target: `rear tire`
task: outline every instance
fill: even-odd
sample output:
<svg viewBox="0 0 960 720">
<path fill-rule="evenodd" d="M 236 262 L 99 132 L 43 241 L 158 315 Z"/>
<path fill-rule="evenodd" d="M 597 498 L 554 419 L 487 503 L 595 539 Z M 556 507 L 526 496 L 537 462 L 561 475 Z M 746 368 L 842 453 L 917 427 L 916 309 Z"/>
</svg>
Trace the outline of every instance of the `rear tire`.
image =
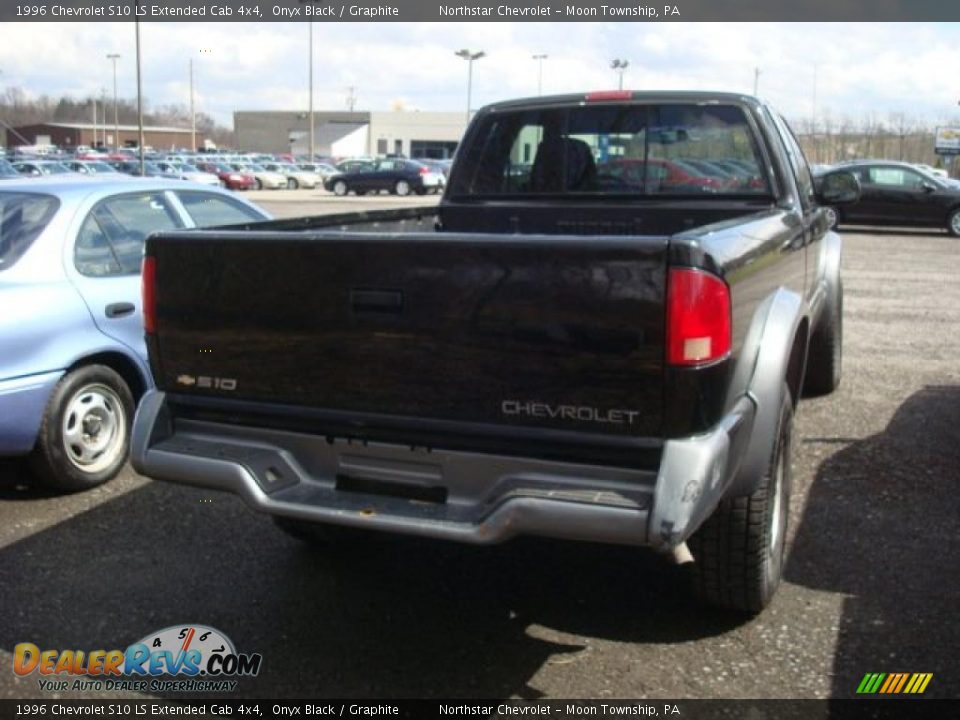
<svg viewBox="0 0 960 720">
<path fill-rule="evenodd" d="M 254 189 L 259 191 L 263 189 L 263 184 L 261 180 L 257 179 L 255 179 L 254 185 Z"/>
<path fill-rule="evenodd" d="M 697 592 L 703 600 L 712 605 L 745 613 L 756 614 L 769 604 L 781 581 L 785 560 L 786 533 L 791 483 L 791 467 L 790 456 L 793 409 L 789 388 L 784 384 L 777 437 L 768 467 L 756 490 L 748 496 L 725 499 L 688 542 L 694 557 L 694 574 Z"/>
<path fill-rule="evenodd" d="M 410 194 L 411 188 L 410 183 L 405 180 L 398 180 L 395 185 L 394 190 L 395 194 L 399 196 L 406 196 Z"/>
<path fill-rule="evenodd" d="M 808 396 L 818 396 L 830 394 L 838 387 L 841 379 L 842 361 L 843 309 L 843 289 L 842 282 L 838 281 L 836 296 L 831 299 L 829 307 L 825 308 L 825 314 L 810 339 L 806 372 L 804 382 L 804 394 Z"/>
<path fill-rule="evenodd" d="M 333 191 L 335 195 L 340 196 L 345 196 L 348 194 L 349 190 L 347 183 L 341 180 L 337 180 L 333 185 Z"/>
<path fill-rule="evenodd" d="M 109 367 L 102 365 L 87 365 L 66 374 L 55 387 L 48 402 L 38 435 L 38 440 L 30 459 L 31 468 L 42 484 L 51 489 L 72 492 L 90 489 L 110 480 L 118 474 L 126 462 L 129 451 L 130 433 L 135 407 L 131 391 L 121 376 Z"/>
<path fill-rule="evenodd" d="M 297 180 L 293 178 L 289 178 L 287 182 L 287 188 L 291 190 L 295 190 L 299 188 L 299 184 Z"/>
</svg>

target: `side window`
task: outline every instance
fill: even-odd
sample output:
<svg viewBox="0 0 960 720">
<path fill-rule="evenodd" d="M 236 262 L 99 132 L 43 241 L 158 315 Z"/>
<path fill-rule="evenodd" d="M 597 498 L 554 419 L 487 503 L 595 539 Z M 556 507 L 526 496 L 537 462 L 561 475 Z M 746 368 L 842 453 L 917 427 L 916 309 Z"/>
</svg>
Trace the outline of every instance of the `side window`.
<svg viewBox="0 0 960 720">
<path fill-rule="evenodd" d="M 94 277 L 112 276 L 121 274 L 121 267 L 106 236 L 93 214 L 87 216 L 78 234 L 74 250 L 74 261 L 76 269 L 83 275 Z"/>
<path fill-rule="evenodd" d="M 807 161 L 791 129 L 784 119 L 778 116 L 775 123 L 787 150 L 790 163 L 797 181 L 798 190 L 804 205 L 809 206 L 815 203 L 815 192 L 814 185 Z"/>
<path fill-rule="evenodd" d="M 135 274 L 140 271 L 144 241 L 149 234 L 156 231 L 174 229 L 183 227 L 179 219 L 160 192 L 123 195 L 104 200 L 95 206 L 82 225 L 75 246 L 75 265 L 82 274 L 96 276 Z"/>
<path fill-rule="evenodd" d="M 920 188 L 923 181 L 922 176 L 907 169 L 896 167 L 870 167 L 868 171 L 869 183 L 873 185 L 894 189 L 916 190 Z"/>
<path fill-rule="evenodd" d="M 190 216 L 198 227 L 207 227 L 242 223 L 265 219 L 252 209 L 232 198 L 226 197 L 211 193 L 180 191 L 177 195 Z"/>
</svg>

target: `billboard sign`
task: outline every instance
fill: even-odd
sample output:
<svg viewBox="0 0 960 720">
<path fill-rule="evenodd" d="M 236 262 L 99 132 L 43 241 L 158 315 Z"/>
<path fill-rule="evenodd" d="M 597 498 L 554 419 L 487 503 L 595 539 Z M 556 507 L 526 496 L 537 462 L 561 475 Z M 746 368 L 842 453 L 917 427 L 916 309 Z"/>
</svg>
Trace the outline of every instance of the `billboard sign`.
<svg viewBox="0 0 960 720">
<path fill-rule="evenodd" d="M 960 154 L 960 127 L 939 127 L 936 129 L 935 142 L 935 152 L 939 154 Z"/>
</svg>

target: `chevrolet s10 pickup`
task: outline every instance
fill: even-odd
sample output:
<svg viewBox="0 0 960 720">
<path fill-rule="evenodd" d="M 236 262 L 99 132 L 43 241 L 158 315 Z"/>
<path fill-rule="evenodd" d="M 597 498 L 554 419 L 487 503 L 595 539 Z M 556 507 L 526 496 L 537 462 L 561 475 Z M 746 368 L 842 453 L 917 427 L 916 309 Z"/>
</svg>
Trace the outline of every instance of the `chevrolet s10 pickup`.
<svg viewBox="0 0 960 720">
<path fill-rule="evenodd" d="M 690 551 L 698 590 L 709 603 L 756 614 L 771 600 L 782 575 L 791 481 L 791 417 L 802 394 L 829 394 L 840 382 L 842 327 L 841 239 L 829 229 L 824 208 L 856 201 L 860 189 L 853 175 L 838 170 L 814 181 L 795 137 L 781 116 L 757 98 L 735 94 L 612 91 L 502 102 L 480 109 L 464 134 L 440 206 L 271 221 L 208 231 L 163 231 L 148 238 L 143 273 L 145 332 L 156 389 L 145 394 L 133 423 L 132 462 L 137 471 L 158 479 L 236 493 L 294 535 L 330 538 L 356 537 L 358 531 L 411 534 L 470 543 L 495 543 L 522 534 Z"/>
</svg>

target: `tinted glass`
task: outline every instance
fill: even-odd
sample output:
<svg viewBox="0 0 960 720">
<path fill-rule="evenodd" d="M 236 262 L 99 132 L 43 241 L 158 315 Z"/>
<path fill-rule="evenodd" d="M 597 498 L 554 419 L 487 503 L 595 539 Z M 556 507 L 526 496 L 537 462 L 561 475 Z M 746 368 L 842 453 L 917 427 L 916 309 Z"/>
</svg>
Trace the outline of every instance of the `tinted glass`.
<svg viewBox="0 0 960 720">
<path fill-rule="evenodd" d="M 178 196 L 196 225 L 200 227 L 208 227 L 241 223 L 264 220 L 265 216 L 240 202 L 233 199 L 212 193 L 190 192 L 179 192 Z"/>
<path fill-rule="evenodd" d="M 59 201 L 54 196 L 9 192 L 0 192 L 0 271 L 12 266 L 24 253 L 48 224 L 59 207 Z"/>
<path fill-rule="evenodd" d="M 470 174 L 458 173 L 453 191 L 454 195 L 621 194 L 632 195 L 769 195 L 769 188 L 752 129 L 743 110 L 734 106 L 673 104 L 669 105 L 585 106 L 496 113 L 483 119 L 469 151 L 470 157 L 462 166 L 476 169 Z M 738 171 L 722 163 L 737 162 Z"/>
<path fill-rule="evenodd" d="M 867 180 L 870 184 L 883 187 L 912 190 L 917 190 L 921 188 L 924 179 L 920 174 L 904 168 L 876 166 L 868 168 Z"/>
</svg>

